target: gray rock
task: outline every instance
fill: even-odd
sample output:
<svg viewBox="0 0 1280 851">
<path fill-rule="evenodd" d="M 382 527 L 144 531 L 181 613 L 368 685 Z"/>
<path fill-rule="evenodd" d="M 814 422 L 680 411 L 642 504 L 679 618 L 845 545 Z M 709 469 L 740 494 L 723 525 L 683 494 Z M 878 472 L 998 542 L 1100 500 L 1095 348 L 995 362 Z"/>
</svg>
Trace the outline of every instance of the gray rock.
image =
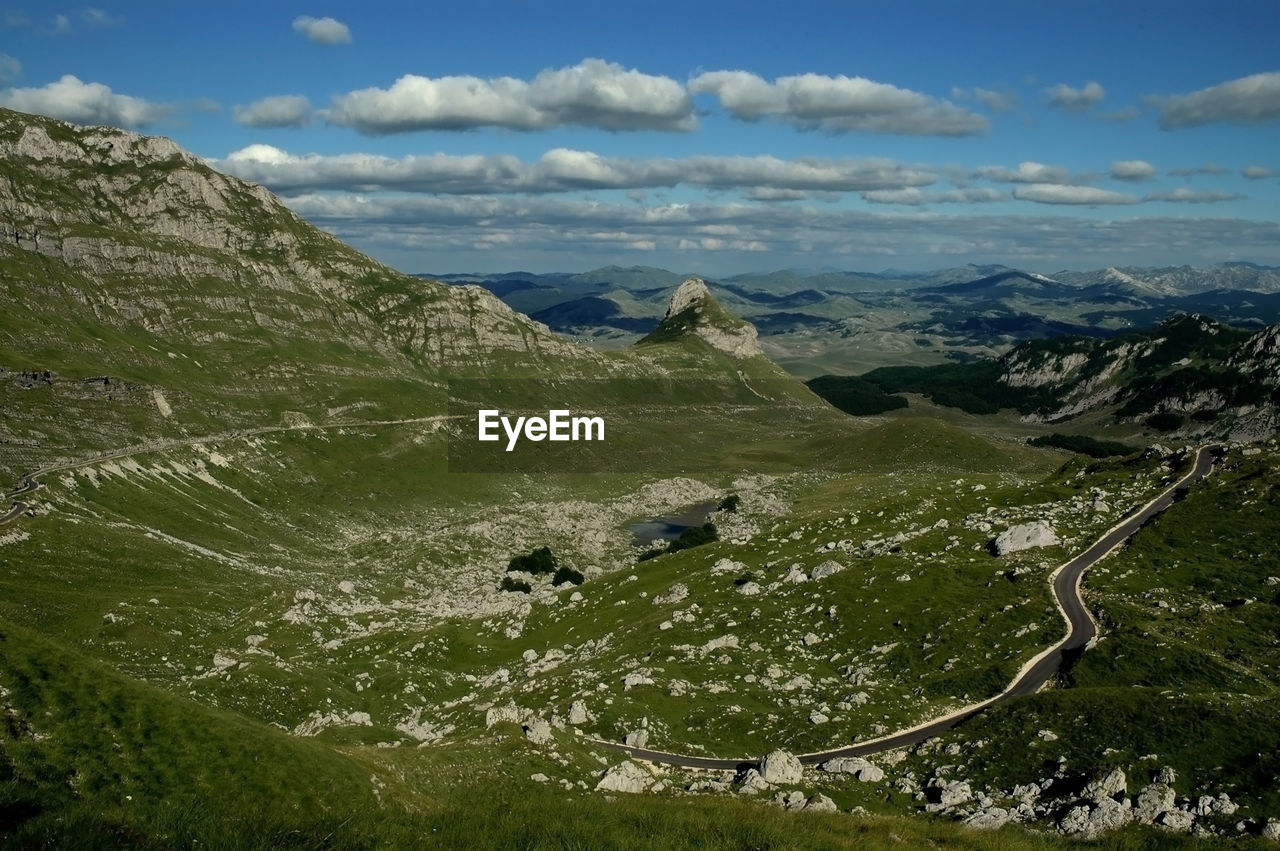
<svg viewBox="0 0 1280 851">
<path fill-rule="evenodd" d="M 774 802 L 788 810 L 800 810 L 805 808 L 807 803 L 805 795 L 797 789 L 789 792 L 778 792 L 774 798 Z"/>
<path fill-rule="evenodd" d="M 597 791 L 608 791 L 630 793 L 642 793 L 648 790 L 652 782 L 652 775 L 636 763 L 629 761 L 612 767 L 606 770 L 595 787 Z"/>
<path fill-rule="evenodd" d="M 880 767 L 860 757 L 837 757 L 824 763 L 820 766 L 823 771 L 833 773 L 844 773 L 851 774 L 857 779 L 864 782 L 877 782 L 884 779 L 884 772 Z"/>
<path fill-rule="evenodd" d="M 1104 798 L 1095 806 L 1081 805 L 1073 808 L 1059 823 L 1059 830 L 1064 834 L 1076 836 L 1083 839 L 1093 839 L 1127 824 L 1132 820 L 1133 814 L 1128 801 L 1118 802 L 1110 798 Z"/>
<path fill-rule="evenodd" d="M 527 739 L 535 744 L 539 745 L 546 744 L 552 741 L 553 737 L 551 725 L 545 719 L 534 717 L 527 719 L 524 725 L 524 729 Z"/>
<path fill-rule="evenodd" d="M 996 555 L 1000 556 L 1029 549 L 1055 545 L 1060 542 L 1054 531 L 1046 521 L 1041 520 L 1010 527 L 996 537 L 993 545 Z"/>
<path fill-rule="evenodd" d="M 522 722 L 523 711 L 511 701 L 504 705 L 492 707 L 486 711 L 485 722 L 486 728 L 490 728 L 496 724 L 505 722 L 518 724 Z"/>
<path fill-rule="evenodd" d="M 571 705 L 569 712 L 568 723 L 575 726 L 585 724 L 589 721 L 589 714 L 585 702 L 581 700 L 575 700 Z"/>
<path fill-rule="evenodd" d="M 748 581 L 737 587 L 737 592 L 745 596 L 755 596 L 760 594 L 762 590 L 760 585 L 759 585 L 753 581 Z"/>
<path fill-rule="evenodd" d="M 998 807 L 989 807 L 978 812 L 965 819 L 964 823 L 972 828 L 982 830 L 992 830 L 997 829 L 1010 821 L 1013 817 L 1009 810 Z"/>
<path fill-rule="evenodd" d="M 1172 788 L 1162 783 L 1155 783 L 1144 788 L 1138 795 L 1135 808 L 1135 820 L 1145 824 L 1154 824 L 1160 815 L 1175 808 L 1175 794 Z"/>
<path fill-rule="evenodd" d="M 803 775 L 803 767 L 797 758 L 788 752 L 779 749 L 768 753 L 761 759 L 759 773 L 764 781 L 771 784 L 783 785 L 799 783 Z"/>
<path fill-rule="evenodd" d="M 1167 829 L 1178 832 L 1188 832 L 1194 822 L 1194 814 L 1182 809 L 1173 809 L 1161 814 L 1156 824 Z"/>
<path fill-rule="evenodd" d="M 952 781 L 937 787 L 938 803 L 943 809 L 947 809 L 969 803 L 973 798 L 973 794 L 969 783 L 962 781 Z"/>
<path fill-rule="evenodd" d="M 1153 777 L 1153 783 L 1162 784 L 1172 787 L 1176 782 L 1177 775 L 1175 769 L 1169 766 L 1163 766 L 1157 771 Z"/>
<path fill-rule="evenodd" d="M 1126 791 L 1127 779 L 1124 772 L 1117 767 L 1102 778 L 1094 780 L 1086 785 L 1083 791 L 1082 797 L 1093 802 L 1098 802 L 1104 799 L 1114 798 L 1118 795 Z"/>
<path fill-rule="evenodd" d="M 1261 830 L 1261 837 L 1280 843 L 1280 820 L 1274 819 L 1269 819 Z"/>
<path fill-rule="evenodd" d="M 624 742 L 628 747 L 641 748 L 647 747 L 649 733 L 648 729 L 642 728 L 641 729 L 630 732 L 625 736 Z"/>
<path fill-rule="evenodd" d="M 818 793 L 809 799 L 804 808 L 809 811 L 828 812 L 837 812 L 838 808 L 834 801 L 824 794 Z"/>
<path fill-rule="evenodd" d="M 741 794 L 756 794 L 767 791 L 772 787 L 767 783 L 756 769 L 752 768 L 746 771 L 741 782 L 739 790 Z"/>
<path fill-rule="evenodd" d="M 833 560 L 829 560 L 823 562 L 815 567 L 811 572 L 810 576 L 812 580 L 819 580 L 835 574 L 845 569 L 845 565 Z"/>
</svg>

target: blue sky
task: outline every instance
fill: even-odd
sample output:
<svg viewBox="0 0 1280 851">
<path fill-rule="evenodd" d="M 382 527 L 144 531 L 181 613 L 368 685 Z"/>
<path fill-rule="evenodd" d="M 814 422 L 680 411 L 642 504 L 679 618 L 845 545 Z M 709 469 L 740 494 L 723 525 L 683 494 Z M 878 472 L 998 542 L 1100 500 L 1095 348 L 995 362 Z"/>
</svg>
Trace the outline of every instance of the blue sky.
<svg viewBox="0 0 1280 851">
<path fill-rule="evenodd" d="M 409 272 L 584 270 L 609 263 L 652 265 L 711 275 L 782 268 L 917 269 L 996 261 L 1044 272 L 1121 265 L 1204 265 L 1237 259 L 1280 265 L 1280 9 L 1276 2 L 1072 2 L 1053 5 L 1006 2 L 827 3 L 576 2 L 295 4 L 268 1 L 254 4 L 142 3 L 0 7 L 0 104 L 83 123 L 105 123 L 171 137 L 218 168 L 266 184 L 298 212 L 376 257 Z"/>
</svg>

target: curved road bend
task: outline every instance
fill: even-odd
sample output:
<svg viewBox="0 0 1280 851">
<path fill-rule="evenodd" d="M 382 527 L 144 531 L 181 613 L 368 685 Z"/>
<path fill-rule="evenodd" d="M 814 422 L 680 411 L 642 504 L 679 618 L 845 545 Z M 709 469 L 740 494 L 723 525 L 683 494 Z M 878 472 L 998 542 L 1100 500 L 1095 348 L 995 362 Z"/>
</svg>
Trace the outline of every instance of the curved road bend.
<svg viewBox="0 0 1280 851">
<path fill-rule="evenodd" d="M 1097 628 L 1086 608 L 1080 592 L 1080 583 L 1084 572 L 1125 542 L 1146 522 L 1172 505 L 1179 493 L 1208 475 L 1222 446 L 1215 444 L 1199 447 L 1192 470 L 1141 508 L 1120 521 L 1086 550 L 1058 568 L 1051 576 L 1052 590 L 1069 629 L 1064 639 L 1028 662 L 1004 691 L 988 700 L 958 710 L 948 715 L 890 735 L 844 747 L 798 756 L 801 763 L 812 766 L 840 756 L 862 756 L 913 745 L 947 731 L 986 709 L 1016 697 L 1032 694 L 1039 690 L 1060 667 L 1064 652 L 1086 648 L 1097 637 Z M 735 771 L 758 766 L 758 758 L 720 759 L 682 755 L 631 747 L 619 743 L 591 739 L 595 744 L 643 760 L 686 767 Z"/>
</svg>

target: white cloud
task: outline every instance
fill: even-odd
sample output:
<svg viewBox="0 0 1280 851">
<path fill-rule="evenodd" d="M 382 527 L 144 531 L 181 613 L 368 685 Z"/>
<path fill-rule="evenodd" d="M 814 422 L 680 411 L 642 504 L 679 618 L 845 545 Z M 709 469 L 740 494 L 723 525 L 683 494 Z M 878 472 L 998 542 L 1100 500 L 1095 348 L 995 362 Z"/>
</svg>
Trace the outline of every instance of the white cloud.
<svg viewBox="0 0 1280 851">
<path fill-rule="evenodd" d="M 89 7 L 82 10 L 80 14 L 80 20 L 86 25 L 92 28 L 99 28 L 120 26 L 123 22 L 123 17 L 113 16 L 101 9 Z"/>
<path fill-rule="evenodd" d="M 1256 123 L 1280 118 L 1280 70 L 1236 79 L 1183 95 L 1151 99 L 1163 110 L 1158 124 L 1164 129 L 1175 129 L 1217 122 Z"/>
<path fill-rule="evenodd" d="M 330 45 L 351 43 L 352 37 L 347 25 L 331 17 L 314 18 L 306 15 L 295 18 L 292 24 L 294 31 L 300 33 L 313 42 Z"/>
<path fill-rule="evenodd" d="M 1148 193 L 1142 200 L 1147 201 L 1193 203 L 1215 203 L 1243 199 L 1243 195 L 1216 190 L 1193 190 L 1186 187 L 1180 187 L 1170 191 Z"/>
<path fill-rule="evenodd" d="M 38 88 L 11 88 L 0 92 L 0 105 L 20 111 L 45 115 L 80 124 L 103 124 L 127 128 L 145 127 L 174 112 L 173 106 L 151 102 L 141 98 L 114 93 L 108 86 L 100 83 L 86 83 L 71 75 L 64 75 L 60 80 Z"/>
<path fill-rule="evenodd" d="M 1248 165 L 1242 171 L 1242 175 L 1246 178 L 1252 180 L 1258 180 L 1265 179 L 1276 176 L 1277 172 L 1268 167 L 1260 165 Z"/>
<path fill-rule="evenodd" d="M 8 83 L 22 75 L 22 65 L 20 61 L 13 57 L 0 52 L 0 84 Z"/>
<path fill-rule="evenodd" d="M 976 177 L 998 182 L 1067 184 L 1073 182 L 1072 174 L 1066 168 L 1044 164 L 1032 161 L 1024 161 L 1015 169 L 999 166 L 983 166 L 975 169 L 973 175 Z"/>
<path fill-rule="evenodd" d="M 52 28 L 52 34 L 57 35 L 62 35 L 71 32 L 71 22 L 69 17 L 64 14 L 58 14 L 54 16 Z"/>
<path fill-rule="evenodd" d="M 931 192 L 911 187 L 902 189 L 865 191 L 861 195 L 866 201 L 874 203 L 916 206 L 938 203 L 980 203 L 995 202 L 1009 199 L 1009 193 L 990 188 L 966 188 Z"/>
<path fill-rule="evenodd" d="M 937 181 L 934 170 L 880 158 L 783 160 L 770 156 L 697 156 L 682 158 L 643 158 L 605 157 L 593 152 L 558 148 L 547 151 L 535 162 L 526 162 L 509 155 L 456 155 L 440 154 L 394 158 L 371 154 L 315 155 L 298 156 L 267 145 L 253 145 L 233 153 L 217 165 L 235 175 L 261 183 L 287 195 L 320 190 L 395 191 L 477 195 L 511 193 L 540 194 L 586 190 L 662 188 L 686 185 L 710 189 L 747 190 L 759 197 L 769 197 L 768 192 L 791 193 L 862 191 L 925 186 Z"/>
<path fill-rule="evenodd" d="M 1144 181 L 1152 178 L 1158 173 L 1158 169 L 1148 162 L 1141 160 L 1123 160 L 1112 162 L 1110 169 L 1110 175 L 1113 179 L 1128 181 Z"/>
<path fill-rule="evenodd" d="M 838 133 L 856 131 L 913 135 L 958 136 L 981 134 L 990 128 L 983 116 L 950 103 L 909 90 L 859 77 L 827 76 L 810 73 L 778 78 L 773 84 L 750 72 L 737 70 L 722 70 L 699 74 L 690 80 L 689 89 L 696 94 L 715 94 L 722 106 L 738 119 L 747 121 L 772 118 L 806 128 Z"/>
<path fill-rule="evenodd" d="M 241 125 L 253 127 L 302 127 L 310 122 L 312 115 L 312 106 L 307 97 L 300 95 L 281 95 L 264 98 L 246 106 L 236 105 L 232 107 L 232 114 L 235 121 Z"/>
<path fill-rule="evenodd" d="M 1105 98 L 1106 93 L 1104 87 L 1094 81 L 1089 81 L 1081 90 L 1062 83 L 1044 89 L 1043 92 L 1046 96 L 1046 102 L 1049 106 L 1063 109 L 1069 112 L 1077 113 L 1086 111 Z"/>
<path fill-rule="evenodd" d="M 1134 196 L 1094 187 L 1053 184 L 1033 184 L 1014 188 L 1013 195 L 1016 199 L 1045 204 L 1078 205 L 1110 205 L 1138 203 L 1139 199 Z"/>
<path fill-rule="evenodd" d="M 1018 98 L 1016 94 L 980 88 L 974 88 L 974 97 L 985 106 L 993 111 L 1002 112 L 1010 111 L 1018 106 Z"/>
<path fill-rule="evenodd" d="M 654 76 L 590 57 L 573 67 L 543 70 L 530 82 L 510 77 L 484 79 L 468 76 L 426 77 L 405 74 L 388 89 L 367 88 L 336 97 L 328 115 L 332 123 L 353 127 L 363 133 L 376 135 L 423 130 L 456 130 L 492 126 L 523 130 L 534 130 L 567 125 L 588 126 L 611 130 L 692 130 L 696 125 L 692 102 L 684 87 L 668 77 Z"/>
</svg>

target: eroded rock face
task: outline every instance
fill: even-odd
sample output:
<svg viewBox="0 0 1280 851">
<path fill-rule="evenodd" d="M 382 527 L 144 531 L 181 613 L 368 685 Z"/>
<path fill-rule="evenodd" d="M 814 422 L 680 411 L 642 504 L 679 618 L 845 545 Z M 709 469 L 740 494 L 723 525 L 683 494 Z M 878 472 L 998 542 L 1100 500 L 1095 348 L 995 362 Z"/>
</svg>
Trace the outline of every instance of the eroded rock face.
<svg viewBox="0 0 1280 851">
<path fill-rule="evenodd" d="M 701 338 L 712 346 L 738 358 L 744 359 L 765 355 L 758 342 L 757 330 L 749 323 L 731 316 L 716 302 L 700 277 L 690 277 L 675 290 L 662 322 L 669 323 L 678 319 L 684 322 L 688 331 Z"/>
<path fill-rule="evenodd" d="M 780 785 L 799 783 L 803 775 L 803 767 L 797 758 L 789 752 L 779 749 L 766 754 L 761 760 L 759 772 L 764 781 L 771 784 Z"/>
<path fill-rule="evenodd" d="M 859 757 L 837 757 L 822 764 L 821 769 L 827 772 L 852 774 L 857 779 L 864 782 L 878 782 L 884 778 L 884 771 L 869 761 Z"/>
<path fill-rule="evenodd" d="M 1029 549 L 1055 545 L 1061 542 L 1056 534 L 1046 521 L 1036 521 L 1010 527 L 995 538 L 992 546 L 996 555 L 1001 556 Z"/>
</svg>

